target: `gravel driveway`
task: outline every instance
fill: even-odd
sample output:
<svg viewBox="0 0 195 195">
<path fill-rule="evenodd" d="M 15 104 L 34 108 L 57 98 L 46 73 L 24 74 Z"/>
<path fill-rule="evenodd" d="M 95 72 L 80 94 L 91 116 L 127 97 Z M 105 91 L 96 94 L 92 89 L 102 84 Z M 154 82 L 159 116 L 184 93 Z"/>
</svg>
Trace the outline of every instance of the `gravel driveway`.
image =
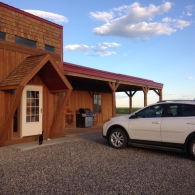
<svg viewBox="0 0 195 195">
<path fill-rule="evenodd" d="M 101 132 L 93 136 L 82 139 L 76 139 L 69 142 L 44 147 L 21 152 L 16 150 L 3 147 L 0 148 L 0 195 L 9 194 L 39 194 L 37 195 L 45 194 L 49 195 L 64 194 L 73 194 L 77 195 L 92 194 L 99 195 L 108 194 L 115 195 L 122 194 L 159 195 L 163 194 L 167 195 L 172 194 L 184 194 L 186 195 L 195 194 L 195 161 L 191 160 L 188 156 L 184 154 L 132 147 L 121 150 L 117 150 L 110 147 L 105 139 L 101 138 Z"/>
</svg>

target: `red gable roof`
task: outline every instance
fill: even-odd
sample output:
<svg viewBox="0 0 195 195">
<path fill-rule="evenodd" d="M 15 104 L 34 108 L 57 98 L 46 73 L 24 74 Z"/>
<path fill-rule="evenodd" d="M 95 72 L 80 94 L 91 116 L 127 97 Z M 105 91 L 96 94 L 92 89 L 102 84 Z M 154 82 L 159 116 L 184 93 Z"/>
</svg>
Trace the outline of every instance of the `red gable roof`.
<svg viewBox="0 0 195 195">
<path fill-rule="evenodd" d="M 135 77 L 122 74 L 119 74 L 106 71 L 90 68 L 74 64 L 65 62 L 64 61 L 63 66 L 64 71 L 72 72 L 74 73 L 86 75 L 90 76 L 99 77 L 101 78 L 115 80 L 120 82 L 135 83 L 145 85 L 154 86 L 152 87 L 162 88 L 163 86 L 163 84 L 155 82 L 151 80 Z"/>
</svg>

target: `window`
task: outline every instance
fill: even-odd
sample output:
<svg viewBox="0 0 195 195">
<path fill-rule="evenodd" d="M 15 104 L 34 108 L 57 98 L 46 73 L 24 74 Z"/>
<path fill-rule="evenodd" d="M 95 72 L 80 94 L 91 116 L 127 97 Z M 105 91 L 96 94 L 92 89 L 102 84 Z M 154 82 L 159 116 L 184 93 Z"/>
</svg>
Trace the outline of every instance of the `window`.
<svg viewBox="0 0 195 195">
<path fill-rule="evenodd" d="M 165 105 L 156 105 L 148 107 L 146 109 L 142 110 L 136 114 L 137 116 L 137 118 L 148 118 L 161 117 L 163 112 L 164 106 Z"/>
<path fill-rule="evenodd" d="M 26 102 L 26 122 L 38 122 L 39 120 L 39 91 L 26 91 L 26 99 L 27 97 Z"/>
<path fill-rule="evenodd" d="M 0 39 L 2 40 L 6 40 L 6 33 L 2 32 L 0 32 Z"/>
<path fill-rule="evenodd" d="M 172 104 L 167 107 L 167 111 L 166 116 L 168 117 L 172 116 L 177 117 L 182 117 L 195 116 L 195 107 L 194 105 L 186 104 Z"/>
<path fill-rule="evenodd" d="M 101 113 L 102 112 L 101 107 L 101 95 L 99 94 L 94 94 L 94 112 L 98 112 Z"/>
<path fill-rule="evenodd" d="M 15 42 L 19 44 L 31 47 L 36 48 L 36 41 L 31 40 L 24 38 L 16 36 L 15 37 Z"/>
<path fill-rule="evenodd" d="M 55 52 L 55 47 L 48 45 L 45 44 L 45 51 L 51 52 Z"/>
</svg>

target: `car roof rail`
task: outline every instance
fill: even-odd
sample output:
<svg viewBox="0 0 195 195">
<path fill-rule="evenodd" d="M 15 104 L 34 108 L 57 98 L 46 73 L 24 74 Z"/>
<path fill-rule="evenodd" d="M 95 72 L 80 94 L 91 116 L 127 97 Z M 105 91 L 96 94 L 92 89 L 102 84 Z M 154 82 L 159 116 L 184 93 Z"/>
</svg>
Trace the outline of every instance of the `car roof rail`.
<svg viewBox="0 0 195 195">
<path fill-rule="evenodd" d="M 195 98 L 194 100 L 162 100 L 157 102 L 157 103 L 168 102 L 184 102 L 182 101 L 187 102 L 195 102 Z"/>
</svg>

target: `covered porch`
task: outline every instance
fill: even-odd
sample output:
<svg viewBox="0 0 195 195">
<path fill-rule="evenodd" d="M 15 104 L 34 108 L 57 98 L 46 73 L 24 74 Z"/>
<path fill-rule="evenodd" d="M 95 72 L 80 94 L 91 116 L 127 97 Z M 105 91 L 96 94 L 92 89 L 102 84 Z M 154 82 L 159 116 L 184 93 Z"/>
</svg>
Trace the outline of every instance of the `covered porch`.
<svg viewBox="0 0 195 195">
<path fill-rule="evenodd" d="M 147 106 L 148 102 L 148 93 L 151 89 L 158 96 L 159 100 L 162 100 L 162 96 L 163 84 L 146 79 L 131 76 L 104 71 L 90 68 L 64 62 L 63 64 L 64 74 L 71 84 L 74 90 L 80 90 L 87 91 L 91 94 L 104 92 L 107 93 L 112 93 L 112 116 L 116 116 L 116 92 L 125 92 L 129 99 L 129 113 L 132 113 L 133 101 L 133 97 L 137 91 L 143 91 L 143 98 L 144 106 Z"/>
</svg>

